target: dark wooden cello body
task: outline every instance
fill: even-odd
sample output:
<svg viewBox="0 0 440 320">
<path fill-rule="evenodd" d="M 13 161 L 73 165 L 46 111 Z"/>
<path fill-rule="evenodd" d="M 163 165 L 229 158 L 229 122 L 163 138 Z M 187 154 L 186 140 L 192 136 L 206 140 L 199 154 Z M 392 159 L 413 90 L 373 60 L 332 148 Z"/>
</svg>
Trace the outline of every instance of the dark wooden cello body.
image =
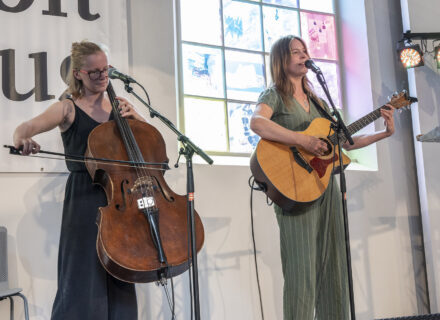
<svg viewBox="0 0 440 320">
<path fill-rule="evenodd" d="M 184 272 L 189 268 L 187 221 L 187 206 L 186 197 L 173 192 L 166 183 L 164 177 L 164 166 L 160 164 L 151 165 L 117 166 L 87 161 L 86 166 L 94 182 L 102 186 L 106 193 L 108 206 L 99 209 L 97 218 L 98 232 L 96 245 L 99 258 L 105 269 L 115 277 L 123 281 L 136 283 L 156 281 L 163 277 L 169 278 Z M 117 102 L 110 82 L 107 91 L 112 104 L 115 120 L 104 123 L 95 128 L 89 135 L 86 156 L 90 157 L 114 159 L 141 162 L 168 163 L 163 137 L 155 127 L 141 121 L 121 118 Z M 161 244 L 166 261 L 159 257 L 157 244 L 148 217 L 149 212 L 156 217 Z M 204 239 L 204 229 L 200 218 L 196 212 L 195 217 L 196 244 L 197 252 L 201 249 Z"/>
</svg>

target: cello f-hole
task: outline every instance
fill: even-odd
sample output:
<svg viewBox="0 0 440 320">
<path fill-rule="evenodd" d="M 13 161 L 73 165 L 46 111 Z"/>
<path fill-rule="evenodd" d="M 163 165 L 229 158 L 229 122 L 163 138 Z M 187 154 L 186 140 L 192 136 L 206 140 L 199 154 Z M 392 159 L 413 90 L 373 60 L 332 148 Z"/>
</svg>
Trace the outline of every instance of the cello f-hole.
<svg viewBox="0 0 440 320">
<path fill-rule="evenodd" d="M 121 181 L 120 189 L 121 189 L 122 204 L 118 204 L 118 203 L 115 205 L 116 209 L 120 211 L 124 211 L 126 208 L 126 194 L 125 190 L 124 185 L 128 185 L 129 183 L 129 181 L 125 179 Z M 127 193 L 130 194 L 130 189 L 127 189 Z"/>
<path fill-rule="evenodd" d="M 155 181 L 155 190 L 157 186 L 159 188 L 161 193 L 165 199 L 166 200 L 169 202 L 173 202 L 175 201 L 174 197 L 173 197 L 166 192 L 162 187 L 157 178 L 153 176 L 153 177 Z"/>
</svg>

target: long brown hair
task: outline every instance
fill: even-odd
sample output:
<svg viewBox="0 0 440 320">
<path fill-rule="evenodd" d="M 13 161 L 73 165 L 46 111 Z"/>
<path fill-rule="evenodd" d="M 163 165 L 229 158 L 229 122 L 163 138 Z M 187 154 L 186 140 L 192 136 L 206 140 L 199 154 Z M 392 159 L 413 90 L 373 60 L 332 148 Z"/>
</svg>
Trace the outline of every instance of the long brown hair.
<svg viewBox="0 0 440 320">
<path fill-rule="evenodd" d="M 95 43 L 85 40 L 79 42 L 73 42 L 71 48 L 70 65 L 67 79 L 68 85 L 68 92 L 76 99 L 82 97 L 84 93 L 84 90 L 82 81 L 75 78 L 74 73 L 73 75 L 74 70 L 79 70 L 83 67 L 85 60 L 87 56 L 101 52 L 106 53 L 104 49 L 99 45 Z"/>
<path fill-rule="evenodd" d="M 291 56 L 290 45 L 291 41 L 296 40 L 300 41 L 304 46 L 307 55 L 309 56 L 306 44 L 303 39 L 292 35 L 288 35 L 277 40 L 272 46 L 270 54 L 270 69 L 273 85 L 281 96 L 286 106 L 290 104 L 286 103 L 293 95 L 296 89 L 290 81 L 286 72 Z M 315 99 L 321 105 L 321 101 L 312 90 L 312 85 L 306 75 L 302 79 L 302 86 L 305 93 Z"/>
</svg>

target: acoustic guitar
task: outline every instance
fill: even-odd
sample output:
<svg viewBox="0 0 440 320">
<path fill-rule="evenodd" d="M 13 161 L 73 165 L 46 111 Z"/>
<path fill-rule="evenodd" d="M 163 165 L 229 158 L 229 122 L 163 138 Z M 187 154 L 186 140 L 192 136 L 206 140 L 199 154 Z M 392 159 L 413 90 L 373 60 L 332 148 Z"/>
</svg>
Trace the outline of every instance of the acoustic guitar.
<svg viewBox="0 0 440 320">
<path fill-rule="evenodd" d="M 284 210 L 291 211 L 300 206 L 305 206 L 319 199 L 327 188 L 332 174 L 340 171 L 339 152 L 336 134 L 333 129 L 331 120 L 323 118 L 316 118 L 310 124 L 306 130 L 298 133 L 317 137 L 326 143 L 328 150 L 325 155 L 317 157 L 301 148 L 263 139 L 260 140 L 250 159 L 250 167 L 255 180 L 271 200 Z M 377 119 L 381 117 L 380 109 L 389 107 L 383 105 L 346 127 L 352 135 Z M 409 106 L 418 99 L 409 96 L 403 91 L 392 96 L 388 103 L 397 109 Z M 350 162 L 349 157 L 343 154 L 343 163 L 344 169 Z M 340 134 L 341 145 L 347 140 L 345 136 Z"/>
</svg>

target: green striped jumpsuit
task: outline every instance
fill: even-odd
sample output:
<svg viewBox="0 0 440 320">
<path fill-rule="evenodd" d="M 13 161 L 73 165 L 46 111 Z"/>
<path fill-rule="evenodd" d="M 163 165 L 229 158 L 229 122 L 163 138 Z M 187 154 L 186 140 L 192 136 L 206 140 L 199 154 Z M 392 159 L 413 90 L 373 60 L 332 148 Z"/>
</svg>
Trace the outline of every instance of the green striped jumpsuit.
<svg viewBox="0 0 440 320">
<path fill-rule="evenodd" d="M 283 300 L 283 306 L 284 320 L 344 320 L 349 319 L 348 312 L 349 303 L 347 273 L 345 250 L 343 218 L 339 188 L 334 177 L 323 196 L 309 206 L 292 212 L 286 212 L 274 204 L 276 216 L 280 230 L 280 243 L 282 267 L 284 277 Z M 309 98 L 310 108 L 309 114 L 294 98 L 290 99 L 288 109 L 281 97 L 274 88 L 269 88 L 260 95 L 258 102 L 268 105 L 273 111 L 271 120 L 292 131 L 304 131 L 315 117 L 323 117 Z"/>
</svg>

